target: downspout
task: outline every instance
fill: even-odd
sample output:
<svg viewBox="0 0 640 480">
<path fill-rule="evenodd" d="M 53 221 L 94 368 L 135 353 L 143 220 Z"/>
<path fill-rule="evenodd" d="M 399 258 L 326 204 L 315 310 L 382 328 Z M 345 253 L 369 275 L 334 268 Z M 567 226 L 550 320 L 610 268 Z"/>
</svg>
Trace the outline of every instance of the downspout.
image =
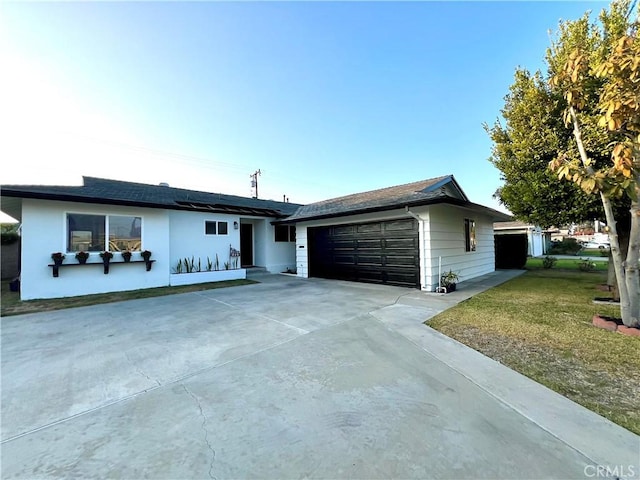
<svg viewBox="0 0 640 480">
<path fill-rule="evenodd" d="M 409 209 L 409 206 L 405 206 L 405 210 L 407 214 L 418 221 L 419 229 L 419 237 L 424 234 L 424 220 L 417 214 L 413 212 Z M 425 275 L 426 272 L 423 272 L 421 266 L 419 266 L 420 274 L 420 285 L 422 291 L 427 286 L 423 284 L 423 280 L 426 280 Z M 424 254 L 424 245 L 419 245 L 419 254 L 420 256 Z M 420 264 L 423 264 L 422 259 L 420 259 Z"/>
</svg>

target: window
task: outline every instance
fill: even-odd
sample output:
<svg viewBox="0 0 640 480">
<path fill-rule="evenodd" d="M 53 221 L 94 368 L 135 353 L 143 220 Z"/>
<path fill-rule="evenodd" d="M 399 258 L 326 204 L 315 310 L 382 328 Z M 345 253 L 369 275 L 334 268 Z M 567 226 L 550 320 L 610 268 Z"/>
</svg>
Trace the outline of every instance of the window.
<svg viewBox="0 0 640 480">
<path fill-rule="evenodd" d="M 295 226 L 283 225 L 275 225 L 275 242 L 295 242 L 296 238 L 296 233 Z"/>
<path fill-rule="evenodd" d="M 141 251 L 141 217 L 113 215 L 74 214 L 70 212 L 67 216 L 67 252 L 73 252 L 84 251 L 88 252 L 95 251 L 122 251 L 126 250 L 135 251 Z"/>
<path fill-rule="evenodd" d="M 465 219 L 465 251 L 469 252 L 472 251 L 476 251 L 476 239 L 475 220 Z"/>
<path fill-rule="evenodd" d="M 228 222 L 205 221 L 205 235 L 228 235 Z"/>
</svg>

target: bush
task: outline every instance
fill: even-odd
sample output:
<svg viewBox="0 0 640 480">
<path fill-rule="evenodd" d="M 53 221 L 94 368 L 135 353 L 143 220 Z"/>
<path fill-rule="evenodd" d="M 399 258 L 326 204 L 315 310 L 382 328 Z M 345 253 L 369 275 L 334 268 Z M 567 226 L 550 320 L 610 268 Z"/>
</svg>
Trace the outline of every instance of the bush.
<svg viewBox="0 0 640 480">
<path fill-rule="evenodd" d="M 588 259 L 582 258 L 581 259 L 578 265 L 579 270 L 585 272 L 591 272 L 595 270 L 596 266 L 595 262 L 592 261 Z"/>
<path fill-rule="evenodd" d="M 562 241 L 552 242 L 549 250 L 549 254 L 576 255 L 583 247 L 573 238 L 564 238 Z"/>
<path fill-rule="evenodd" d="M 548 269 L 552 269 L 557 261 L 557 258 L 548 255 L 543 258 L 543 263 L 542 261 L 543 268 Z"/>
</svg>

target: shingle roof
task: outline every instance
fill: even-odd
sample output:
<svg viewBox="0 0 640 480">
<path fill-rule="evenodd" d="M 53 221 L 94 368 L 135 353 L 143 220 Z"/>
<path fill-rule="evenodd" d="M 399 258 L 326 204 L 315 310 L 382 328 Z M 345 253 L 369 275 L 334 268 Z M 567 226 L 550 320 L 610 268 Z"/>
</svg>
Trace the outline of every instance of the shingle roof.
<svg viewBox="0 0 640 480">
<path fill-rule="evenodd" d="M 75 202 L 126 205 L 183 210 L 214 211 L 221 213 L 232 213 L 283 218 L 293 213 L 302 205 L 292 203 L 189 190 L 164 186 L 120 181 L 91 177 L 83 177 L 83 186 L 13 185 L 4 185 L 0 187 L 1 196 L 23 198 L 34 198 Z"/>
<path fill-rule="evenodd" d="M 468 199 L 451 174 L 449 175 L 416 182 L 354 194 L 301 206 L 292 216 L 286 218 L 285 222 L 308 220 L 376 211 L 387 210 L 411 206 L 423 205 L 447 200 L 468 203 Z"/>
<path fill-rule="evenodd" d="M 527 223 L 520 221 L 511 221 L 509 222 L 496 222 L 493 224 L 494 230 L 497 229 L 519 229 L 531 227 L 533 226 L 529 223 Z"/>
</svg>

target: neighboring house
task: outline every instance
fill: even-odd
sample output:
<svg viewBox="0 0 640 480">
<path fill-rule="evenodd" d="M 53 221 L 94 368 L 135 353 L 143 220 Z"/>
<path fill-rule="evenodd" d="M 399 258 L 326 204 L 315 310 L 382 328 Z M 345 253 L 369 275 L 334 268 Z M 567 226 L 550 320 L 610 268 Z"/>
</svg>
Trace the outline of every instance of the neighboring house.
<svg viewBox="0 0 640 480">
<path fill-rule="evenodd" d="M 550 241 L 550 234 L 546 233 L 538 226 L 519 221 L 511 221 L 507 222 L 498 222 L 494 223 L 494 233 L 496 236 L 501 235 L 526 235 L 528 245 L 527 254 L 533 257 L 544 255 L 547 251 L 547 245 Z"/>
<path fill-rule="evenodd" d="M 452 271 L 458 274 L 460 282 L 495 271 L 493 222 L 511 220 L 511 216 L 471 202 L 451 175 L 367 192 L 323 201 L 300 207 L 293 215 L 276 223 L 296 226 L 296 263 L 298 277 L 318 277 L 388 284 L 417 288 L 431 292 L 438 288 L 440 272 Z"/>
<path fill-rule="evenodd" d="M 51 298 L 146 288 L 245 277 L 245 266 L 260 266 L 273 273 L 295 268 L 295 230 L 289 227 L 274 226 L 273 222 L 293 214 L 300 205 L 280 202 L 136 183 L 85 177 L 83 186 L 6 185 L 1 187 L 2 211 L 20 221 L 22 225 L 21 272 L 21 299 Z M 175 273 L 180 260 L 193 258 L 201 270 L 206 270 L 208 260 L 214 265 L 217 257 L 219 272 L 192 275 Z M 107 276 L 102 273 L 100 253 L 106 249 L 115 253 Z M 53 277 L 52 256 L 53 252 L 61 252 L 67 255 L 57 277 Z M 154 262 L 148 272 L 140 254 L 143 249 L 151 251 Z M 77 251 L 90 251 L 88 265 L 79 265 L 74 256 Z M 125 266 L 121 252 L 128 249 L 133 252 L 132 263 Z"/>
</svg>

